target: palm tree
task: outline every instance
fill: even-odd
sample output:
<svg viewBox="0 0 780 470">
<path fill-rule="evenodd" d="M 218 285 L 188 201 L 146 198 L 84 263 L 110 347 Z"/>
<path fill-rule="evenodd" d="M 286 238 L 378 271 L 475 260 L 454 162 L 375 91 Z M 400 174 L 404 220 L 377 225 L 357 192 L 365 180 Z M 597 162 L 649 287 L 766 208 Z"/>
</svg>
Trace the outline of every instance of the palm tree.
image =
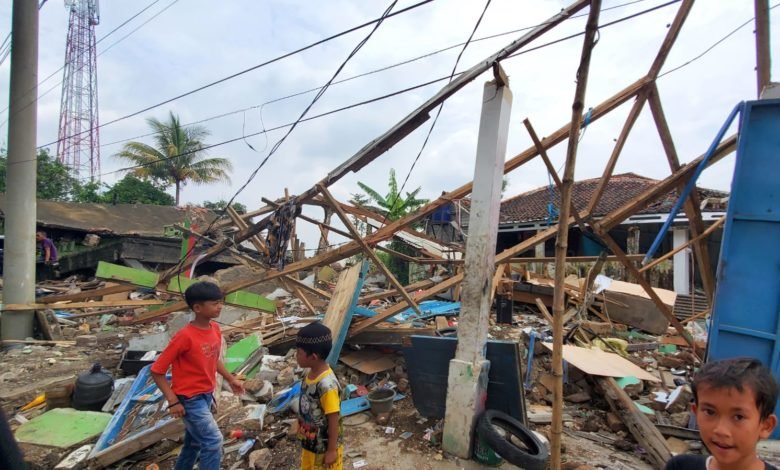
<svg viewBox="0 0 780 470">
<path fill-rule="evenodd" d="M 389 175 L 388 192 L 384 197 L 372 188 L 361 182 L 356 183 L 364 191 L 369 200 L 373 201 L 380 207 L 372 207 L 365 204 L 366 197 L 358 193 L 353 195 L 353 202 L 366 208 L 379 213 L 389 220 L 396 220 L 416 210 L 429 202 L 427 199 L 417 199 L 416 197 L 422 188 L 420 187 L 411 192 L 406 192 L 406 197 L 402 197 L 399 192 L 395 170 L 391 169 Z"/>
<path fill-rule="evenodd" d="M 190 182 L 197 184 L 208 184 L 222 181 L 230 183 L 228 172 L 232 170 L 232 164 L 226 158 L 204 158 L 206 153 L 204 139 L 210 134 L 203 126 L 182 126 L 178 117 L 170 111 L 168 120 L 163 122 L 155 118 L 150 118 L 146 121 L 154 131 L 154 146 L 134 141 L 125 144 L 122 150 L 116 157 L 133 163 L 138 166 L 132 170 L 133 174 L 144 179 L 150 179 L 175 186 L 175 203 L 179 206 L 181 187 Z"/>
<path fill-rule="evenodd" d="M 389 174 L 388 191 L 384 197 L 377 191 L 359 181 L 358 185 L 366 194 L 352 194 L 352 200 L 354 204 L 376 212 L 388 220 L 397 220 L 408 214 L 413 212 L 428 203 L 428 199 L 418 199 L 417 195 L 421 190 L 421 186 L 411 192 L 407 192 L 404 198 L 400 193 L 396 178 L 395 170 L 391 169 Z M 399 282 L 405 285 L 409 283 L 409 262 L 394 256 L 384 262 Z M 390 248 L 401 253 L 412 255 L 414 251 L 407 244 L 393 239 L 390 243 Z M 374 202 L 376 206 L 369 205 L 370 200 Z"/>
</svg>

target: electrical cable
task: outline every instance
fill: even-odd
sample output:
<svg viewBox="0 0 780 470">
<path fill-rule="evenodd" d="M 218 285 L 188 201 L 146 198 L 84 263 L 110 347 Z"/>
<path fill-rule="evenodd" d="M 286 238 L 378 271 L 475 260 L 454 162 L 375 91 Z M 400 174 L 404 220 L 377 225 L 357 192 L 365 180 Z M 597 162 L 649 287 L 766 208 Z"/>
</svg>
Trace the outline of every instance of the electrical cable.
<svg viewBox="0 0 780 470">
<path fill-rule="evenodd" d="M 445 80 L 449 79 L 449 75 L 371 99 L 362 101 L 303 119 L 301 122 L 305 122 L 372 103 L 408 92 Z M 271 128 L 205 146 L 202 150 L 206 150 L 238 141 L 246 137 L 252 137 L 291 126 L 292 122 Z M 150 162 L 126 167 L 100 174 L 99 177 L 106 176 L 117 173 L 127 171 L 191 154 L 193 152 L 186 152 L 182 154 L 171 156 Z M 546 47 L 583 35 L 584 31 L 579 33 L 545 43 L 533 48 L 521 51 L 509 57 L 511 58 Z M 640 12 L 600 26 L 601 29 L 658 9 L 660 7 L 654 7 Z M 190 123 L 184 126 L 190 126 L 236 113 L 236 111 L 226 113 Z M 135 139 L 131 138 L 112 142 L 104 145 L 109 145 Z M 661 5 L 667 6 L 682 0 L 675 0 Z M 240 112 L 258 107 L 254 106 L 237 111 Z M 155 133 L 149 133 L 138 137 L 147 137 Z M 627 4 L 634 4 L 644 0 L 638 0 Z M 320 90 L 320 86 L 313 90 Z M 460 75 L 462 71 L 455 74 Z M 44 148 L 42 145 L 39 149 Z M 85 180 L 90 178 L 82 178 Z"/>
<path fill-rule="evenodd" d="M 214 218 L 203 233 L 208 233 L 216 222 L 223 217 L 238 195 L 248 186 L 258 173 L 268 161 L 279 149 L 300 122 L 304 119 L 306 115 L 325 93 L 330 85 L 349 62 L 362 48 L 369 40 L 386 19 L 392 16 L 391 12 L 398 0 L 393 0 L 376 22 L 371 30 L 353 49 L 335 71 L 331 78 L 320 90 L 294 123 L 289 127 L 287 131 L 274 145 L 266 156 L 251 174 L 247 180 L 234 194 L 227 202 L 220 215 Z M 182 256 L 177 265 L 175 270 L 180 273 L 183 268 L 183 264 L 190 255 L 195 246 L 193 246 Z M 420 5 L 432 0 L 416 4 Z"/>
<path fill-rule="evenodd" d="M 440 115 L 443 109 L 444 101 L 438 107 L 436 114 L 430 126 L 419 151 L 414 160 L 400 188 L 397 192 L 393 201 L 383 219 L 381 225 L 384 226 L 387 221 L 388 215 L 394 208 L 402 194 L 409 179 L 431 136 Z M 470 35 L 459 53 L 456 59 L 449 77 L 449 82 L 451 82 L 456 72 L 457 67 L 463 54 L 471 42 L 490 5 L 491 0 L 487 0 L 482 11 L 475 24 Z"/>
<path fill-rule="evenodd" d="M 463 46 L 465 41 L 429 52 L 425 54 L 366 72 L 335 81 L 331 85 L 340 84 L 402 66 Z M 312 88 L 269 100 L 257 105 L 223 113 L 185 124 L 181 127 L 186 127 L 206 122 L 260 108 L 261 113 L 260 118 L 262 122 L 262 111 L 265 106 L 313 92 L 318 91 L 322 86 Z M 548 23 L 545 22 L 478 38 L 471 40 L 472 44 L 478 42 L 494 39 L 529 30 Z M 101 144 L 100 147 L 104 147 L 155 135 L 154 133 L 148 133 Z M 614 10 L 635 4 L 644 2 L 649 0 L 635 0 L 603 9 L 602 11 Z M 587 13 L 568 17 L 566 21 L 587 16 Z"/>
<path fill-rule="evenodd" d="M 108 33 L 96 41 L 96 46 L 106 39 L 150 8 L 161 0 L 155 0 Z M 156 13 L 145 21 L 138 27 L 117 41 L 113 43 L 106 49 L 98 53 L 98 57 L 111 48 L 156 18 L 179 0 L 173 0 L 169 5 Z M 45 96 L 62 84 L 61 80 L 45 92 L 39 95 L 30 105 L 36 103 Z M 38 83 L 38 87 L 55 76 L 65 68 L 65 64 Z M 10 116 L 0 123 L 0 128 L 7 123 L 10 118 Z M 10 105 L 0 111 L 1 114 L 9 110 Z M 24 93 L 29 94 L 33 89 L 31 89 Z M 2 64 L 2 60 L 0 60 L 0 65 Z"/>
<path fill-rule="evenodd" d="M 212 87 L 291 56 L 305 51 L 319 45 L 364 28 L 382 22 L 385 18 L 381 17 L 343 31 L 274 58 L 232 74 L 206 84 L 144 108 L 129 114 L 122 116 L 102 124 L 95 128 L 99 129 L 114 124 L 162 106 Z M 421 6 L 425 5 L 435 0 L 422 0 L 422 1 L 392 13 L 387 18 L 411 11 Z M 92 131 L 91 129 L 42 145 L 45 147 L 55 144 L 62 140 L 68 139 Z"/>
<path fill-rule="evenodd" d="M 679 70 L 698 60 L 733 35 L 741 29 L 755 20 L 755 17 L 753 17 L 743 23 L 728 33 L 702 52 L 684 63 L 665 72 L 659 75 L 658 78 L 660 78 Z M 780 6 L 780 3 L 777 3 L 769 8 L 770 11 Z"/>
</svg>

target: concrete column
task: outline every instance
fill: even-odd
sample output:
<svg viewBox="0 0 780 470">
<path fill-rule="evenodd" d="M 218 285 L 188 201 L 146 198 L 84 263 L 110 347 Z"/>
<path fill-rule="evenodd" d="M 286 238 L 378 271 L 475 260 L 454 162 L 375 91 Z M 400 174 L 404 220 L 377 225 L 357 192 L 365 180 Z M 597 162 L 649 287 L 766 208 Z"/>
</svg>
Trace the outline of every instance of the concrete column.
<svg viewBox="0 0 780 470">
<path fill-rule="evenodd" d="M 686 248 L 673 255 L 673 280 L 675 293 L 689 295 L 690 291 L 691 268 L 690 261 L 690 253 L 689 248 Z M 673 247 L 676 248 L 688 242 L 689 237 L 687 228 L 673 228 Z"/>
<path fill-rule="evenodd" d="M 534 252 L 535 257 L 546 257 L 545 245 L 545 241 L 541 243 L 537 244 L 534 248 L 535 254 Z M 538 263 L 533 263 L 533 271 L 538 274 L 543 275 L 545 272 L 545 263 L 540 262 Z M 538 229 L 537 234 L 543 231 L 542 229 Z"/>
<path fill-rule="evenodd" d="M 493 81 L 484 85 L 482 111 L 479 131 L 469 227 L 465 258 L 465 276 L 462 283 L 461 312 L 459 317 L 458 342 L 455 358 L 450 361 L 443 441 L 443 449 L 461 458 L 470 458 L 472 450 L 472 437 L 476 420 L 484 410 L 489 364 L 484 355 L 487 339 L 490 295 L 492 291 L 492 280 L 495 270 L 495 253 L 503 172 L 512 100 L 512 94 L 508 86 L 502 86 Z"/>
<path fill-rule="evenodd" d="M 34 302 L 35 296 L 36 173 L 37 169 L 36 154 L 38 59 L 38 2 L 27 0 L 15 0 L 13 5 L 12 22 L 12 39 L 9 110 L 7 177 L 5 217 L 4 276 L 3 302 L 25 304 Z M 2 317 L 1 339 L 23 339 L 33 335 L 33 311 L 23 312 L 3 312 Z"/>
</svg>

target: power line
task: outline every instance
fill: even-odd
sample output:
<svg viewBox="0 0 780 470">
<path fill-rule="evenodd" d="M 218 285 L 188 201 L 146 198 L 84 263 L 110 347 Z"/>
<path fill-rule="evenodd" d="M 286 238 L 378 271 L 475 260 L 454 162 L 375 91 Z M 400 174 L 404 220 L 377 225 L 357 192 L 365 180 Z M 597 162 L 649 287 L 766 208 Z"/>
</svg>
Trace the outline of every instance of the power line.
<svg viewBox="0 0 780 470">
<path fill-rule="evenodd" d="M 381 17 L 338 33 L 261 63 L 214 81 L 142 109 L 107 122 L 100 124 L 99 128 L 105 127 L 149 111 L 156 108 L 191 95 L 238 77 L 250 72 L 297 54 L 350 33 L 385 20 Z M 392 13 L 387 16 L 388 18 L 402 14 L 432 2 L 433 0 L 422 0 L 422 1 Z M 49 146 L 57 143 L 59 141 L 53 141 L 42 146 Z M 74 136 L 66 136 L 69 138 Z"/>
<path fill-rule="evenodd" d="M 279 149 L 293 131 L 311 109 L 321 98 L 338 75 L 348 63 L 362 48 L 369 40 L 386 19 L 391 16 L 391 12 L 398 0 L 393 0 L 376 22 L 371 30 L 353 49 L 339 66 L 329 80 L 320 90 L 310 103 L 303 111 L 295 122 L 289 128 L 282 138 L 276 142 L 267 155 L 250 175 L 246 182 L 238 189 L 225 205 L 225 208 L 218 217 L 214 218 L 203 233 L 208 233 L 219 218 L 223 217 L 236 198 L 252 181 L 267 162 Z M 181 271 L 184 262 L 190 255 L 195 246 L 193 246 L 181 258 L 177 266 L 176 271 Z"/>
<path fill-rule="evenodd" d="M 356 103 L 302 119 L 300 123 L 316 119 L 396 96 L 445 80 L 449 80 L 450 76 L 445 76 L 374 98 Z M 200 150 L 206 150 L 242 140 L 247 137 L 253 137 L 292 126 L 294 123 L 288 123 L 259 131 L 205 146 Z M 100 177 L 122 172 L 189 155 L 195 152 L 186 152 L 181 154 L 162 158 L 154 161 L 122 168 L 101 174 Z M 650 8 L 635 14 L 627 16 L 600 26 L 601 29 L 632 19 L 678 2 L 682 0 L 673 0 L 662 5 Z M 511 58 L 557 44 L 561 42 L 581 36 L 585 32 L 580 32 L 545 43 L 509 56 Z M 221 115 L 195 122 L 190 125 L 224 116 Z M 458 71 L 455 75 L 462 73 Z M 233 114 L 233 112 L 224 114 Z"/>
<path fill-rule="evenodd" d="M 161 0 L 155 0 L 152 2 L 96 41 L 96 46 L 106 39 L 160 1 Z M 113 43 L 104 50 L 99 53 L 98 57 L 135 32 L 156 18 L 179 0 L 173 0 L 170 4 L 149 18 L 129 33 Z M 28 106 L 35 104 L 52 91 L 60 86 L 63 81 L 59 81 L 45 92 L 41 94 L 31 103 Z M 38 87 L 55 76 L 64 69 L 65 65 L 63 65 L 38 83 Z M 7 123 L 10 118 L 10 115 L 0 124 L 0 128 Z M 10 109 L 10 103 L 7 107 L 0 111 L 0 115 Z M 33 91 L 32 87 L 25 95 Z M 0 56 L 0 66 L 2 63 L 2 59 Z M 10 52 L 10 43 L 9 50 Z"/>
<path fill-rule="evenodd" d="M 400 189 L 395 196 L 394 200 L 390 206 L 390 210 L 393 210 L 402 194 L 409 179 L 431 136 L 444 106 L 444 101 L 438 107 L 436 114 L 430 126 L 419 151 L 414 160 L 403 182 Z M 456 70 L 461 58 L 471 41 L 483 19 L 486 12 L 490 5 L 491 0 L 487 0 L 483 9 L 471 33 L 463 46 L 456 59 L 450 74 L 449 83 L 455 75 Z M 389 211 L 384 217 L 381 225 L 385 225 Z"/>
<path fill-rule="evenodd" d="M 269 100 L 259 104 L 219 114 L 188 123 L 182 126 L 186 127 L 199 124 L 260 108 L 262 120 L 262 108 L 268 105 L 317 91 L 323 86 L 318 86 Z M 422 55 L 366 72 L 335 81 L 331 85 L 340 84 L 402 66 L 463 46 L 466 42 L 462 42 L 432 51 Z M 544 22 L 538 24 L 478 38 L 473 39 L 471 43 L 494 39 L 529 30 L 548 23 Z M 104 147 L 155 135 L 154 133 L 147 133 L 102 144 L 100 146 Z M 649 0 L 635 0 L 601 9 L 605 11 L 617 9 L 644 2 Z M 566 21 L 587 16 L 587 13 L 568 17 Z"/>
<path fill-rule="evenodd" d="M 660 78 L 679 70 L 698 60 L 711 51 L 716 47 L 736 33 L 741 29 L 754 21 L 756 17 L 753 17 L 743 23 L 728 33 L 699 54 L 682 64 L 663 73 L 657 77 Z M 774 9 L 780 5 L 780 2 L 768 8 L 770 10 Z"/>
</svg>

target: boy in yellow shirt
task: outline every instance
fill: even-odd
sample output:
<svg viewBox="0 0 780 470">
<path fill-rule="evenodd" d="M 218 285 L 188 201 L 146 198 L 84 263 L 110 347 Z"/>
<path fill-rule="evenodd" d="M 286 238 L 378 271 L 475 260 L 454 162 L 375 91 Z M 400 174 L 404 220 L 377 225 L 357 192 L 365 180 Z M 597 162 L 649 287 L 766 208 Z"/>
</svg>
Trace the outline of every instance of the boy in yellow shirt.
<svg viewBox="0 0 780 470">
<path fill-rule="evenodd" d="M 296 340 L 296 360 L 300 367 L 310 369 L 302 384 L 300 397 L 298 438 L 302 443 L 301 470 L 342 470 L 342 429 L 340 415 L 340 384 L 326 361 L 332 347 L 331 329 L 316 321 L 299 330 Z"/>
</svg>

